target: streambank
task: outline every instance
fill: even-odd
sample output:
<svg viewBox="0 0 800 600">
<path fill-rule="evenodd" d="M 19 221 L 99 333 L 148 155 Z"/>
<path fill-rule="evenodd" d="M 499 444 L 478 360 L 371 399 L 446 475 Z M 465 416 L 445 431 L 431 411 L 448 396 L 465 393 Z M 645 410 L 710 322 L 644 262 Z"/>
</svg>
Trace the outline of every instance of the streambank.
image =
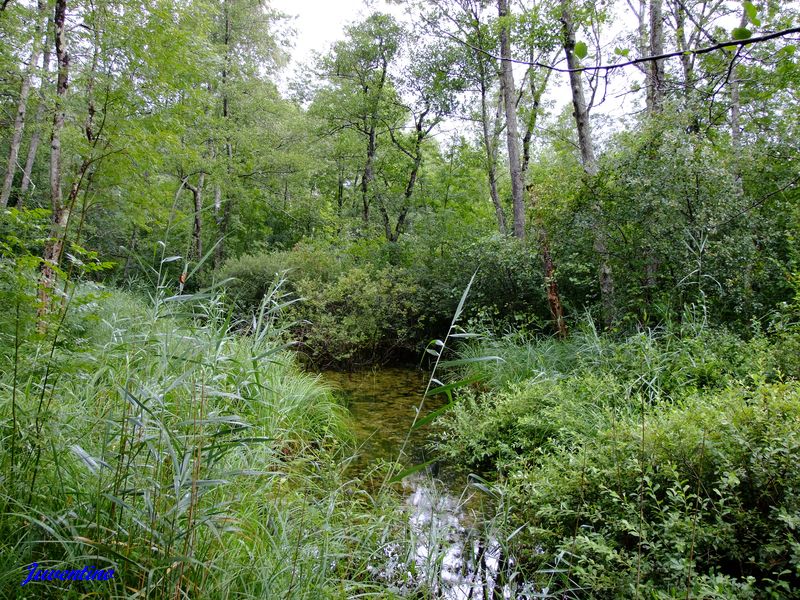
<svg viewBox="0 0 800 600">
<path fill-rule="evenodd" d="M 400 556 L 398 548 L 386 547 L 384 561 L 371 566 L 371 575 L 401 593 L 417 588 L 422 584 L 440 597 L 455 600 L 480 597 L 512 597 L 512 582 L 503 581 L 499 588 L 500 573 L 507 571 L 514 561 L 504 556 L 482 509 L 487 498 L 461 473 L 450 467 L 446 462 L 436 461 L 429 468 L 406 477 L 402 483 L 406 494 L 404 506 L 407 513 L 414 556 Z M 363 472 L 378 460 L 399 461 L 406 465 L 420 464 L 435 458 L 425 446 L 437 433 L 436 423 L 410 432 L 417 411 L 424 415 L 441 407 L 447 401 L 445 395 L 423 398 L 429 374 L 417 368 L 387 367 L 358 372 L 323 372 L 324 379 L 335 387 L 350 412 L 351 424 L 358 443 L 357 457 L 352 468 Z"/>
</svg>

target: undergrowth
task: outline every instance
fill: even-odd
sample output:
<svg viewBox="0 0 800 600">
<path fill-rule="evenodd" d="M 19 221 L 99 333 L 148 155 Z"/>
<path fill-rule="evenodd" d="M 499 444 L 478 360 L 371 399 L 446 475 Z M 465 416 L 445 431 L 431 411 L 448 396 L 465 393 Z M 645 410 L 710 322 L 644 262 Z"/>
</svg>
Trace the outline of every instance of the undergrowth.
<svg viewBox="0 0 800 600">
<path fill-rule="evenodd" d="M 772 337 L 755 332 L 748 340 L 689 318 L 681 325 L 646 331 L 620 340 L 596 332 L 590 325 L 579 329 L 565 342 L 514 335 L 475 344 L 463 350 L 465 359 L 495 354 L 503 360 L 464 362 L 464 376 L 482 380 L 455 403 L 448 416 L 439 451 L 448 459 L 483 474 L 510 512 L 509 531 L 515 531 L 513 552 L 525 577 L 542 596 L 586 598 L 791 598 L 800 584 L 800 388 L 793 372 L 785 372 L 785 352 L 796 344 L 796 331 Z"/>
<path fill-rule="evenodd" d="M 148 300 L 86 284 L 68 287 L 43 332 L 37 320 L 33 278 L 18 278 L 3 290 L 5 311 L 1 318 L 0 435 L 0 596 L 12 598 L 78 598 L 96 594 L 105 598 L 342 598 L 381 591 L 385 598 L 393 592 L 374 583 L 369 571 L 386 559 L 386 547 L 403 554 L 406 524 L 391 487 L 367 493 L 358 482 L 342 475 L 353 450 L 342 408 L 318 378 L 301 372 L 286 345 L 279 318 L 286 301 L 277 286 L 270 290 L 252 320 L 236 324 L 217 298 L 208 294 L 173 294 L 160 285 Z M 102 582 L 69 581 L 31 582 L 21 587 L 32 562 L 44 569 L 114 568 L 115 578 Z"/>
</svg>

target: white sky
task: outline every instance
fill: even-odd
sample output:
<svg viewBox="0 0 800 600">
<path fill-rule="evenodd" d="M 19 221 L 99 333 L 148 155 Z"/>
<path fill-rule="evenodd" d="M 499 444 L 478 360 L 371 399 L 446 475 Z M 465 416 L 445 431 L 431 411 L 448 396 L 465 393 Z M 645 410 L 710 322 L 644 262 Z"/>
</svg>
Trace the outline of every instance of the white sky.
<svg viewBox="0 0 800 600">
<path fill-rule="evenodd" d="M 293 61 L 303 60 L 309 58 L 314 50 L 321 51 L 327 48 L 333 42 L 341 37 L 345 25 L 358 18 L 364 7 L 363 0 L 271 0 L 270 5 L 277 10 L 295 18 L 292 24 L 297 33 L 293 55 Z"/>
<path fill-rule="evenodd" d="M 296 31 L 293 47 L 290 49 L 291 59 L 290 63 L 280 76 L 279 87 L 284 93 L 298 66 L 311 60 L 315 51 L 323 53 L 336 41 L 344 37 L 344 26 L 366 16 L 372 11 L 377 10 L 391 13 L 401 18 L 404 10 L 402 6 L 388 4 L 385 0 L 271 0 L 270 4 L 273 8 L 295 18 L 289 25 Z M 633 108 L 627 96 L 613 97 L 621 91 L 617 80 L 604 104 L 595 108 L 594 114 L 614 116 L 631 112 Z M 555 75 L 545 95 L 555 102 L 555 112 L 570 101 L 570 94 L 566 75 Z M 463 124 L 451 124 L 440 129 L 439 133 L 446 135 L 453 129 L 463 128 Z M 516 74 L 518 80 L 524 69 L 520 66 Z"/>
<path fill-rule="evenodd" d="M 374 9 L 400 16 L 403 11 L 396 5 L 389 5 L 383 0 L 270 0 L 270 4 L 273 8 L 294 18 L 290 25 L 296 32 L 289 66 L 284 74 L 284 78 L 289 77 L 296 66 L 310 60 L 315 52 L 323 53 L 336 41 L 343 38 L 345 26 L 366 16 Z M 367 1 L 372 6 L 371 10 L 367 5 Z"/>
</svg>

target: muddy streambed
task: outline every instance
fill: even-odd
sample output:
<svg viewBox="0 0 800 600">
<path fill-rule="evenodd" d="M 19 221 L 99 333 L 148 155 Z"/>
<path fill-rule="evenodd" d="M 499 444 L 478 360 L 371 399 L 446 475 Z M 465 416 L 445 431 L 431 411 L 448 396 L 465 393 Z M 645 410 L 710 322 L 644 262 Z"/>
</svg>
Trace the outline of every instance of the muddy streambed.
<svg viewBox="0 0 800 600">
<path fill-rule="evenodd" d="M 412 474 L 403 481 L 407 491 L 406 506 L 415 552 L 413 569 L 389 548 L 385 564 L 375 566 L 374 575 L 401 591 L 419 581 L 426 582 L 438 597 L 455 600 L 519 597 L 508 583 L 499 584 L 498 572 L 513 569 L 513 562 L 502 556 L 499 544 L 483 531 L 477 509 L 480 503 L 479 491 L 469 485 L 467 478 L 457 476 L 443 464 L 437 463 L 434 467 Z M 427 441 L 436 433 L 435 426 L 421 428 L 411 433 L 402 458 L 400 453 L 423 397 L 429 376 L 421 370 L 401 368 L 383 368 L 353 373 L 325 372 L 324 379 L 335 387 L 349 409 L 359 448 L 355 469 L 367 469 L 376 459 L 399 460 L 408 465 L 420 464 L 432 458 L 425 449 Z M 422 417 L 446 403 L 446 395 L 427 397 L 421 412 Z"/>
</svg>

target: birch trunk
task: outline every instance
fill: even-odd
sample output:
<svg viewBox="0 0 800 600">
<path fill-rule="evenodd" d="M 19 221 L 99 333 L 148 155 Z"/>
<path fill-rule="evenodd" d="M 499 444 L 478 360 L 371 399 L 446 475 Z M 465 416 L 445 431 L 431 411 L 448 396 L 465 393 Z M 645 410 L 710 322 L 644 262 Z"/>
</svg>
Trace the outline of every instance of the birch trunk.
<svg viewBox="0 0 800 600">
<path fill-rule="evenodd" d="M 501 85 L 504 99 L 507 143 L 510 175 L 512 187 L 513 231 L 514 236 L 523 240 L 525 236 L 525 212 L 523 183 L 522 179 L 516 106 L 515 99 L 515 87 L 511 59 L 510 27 L 507 20 L 510 15 L 508 0 L 498 0 L 498 13 L 501 20 L 500 36 L 501 54 Z"/>
<path fill-rule="evenodd" d="M 22 81 L 10 146 L 6 170 L 0 195 L 0 208 L 5 208 L 8 204 L 17 167 L 17 162 L 23 134 L 32 79 L 35 73 L 41 50 L 42 42 L 42 22 L 46 9 L 46 3 L 40 0 L 38 6 L 37 24 L 35 30 L 30 61 Z"/>
<path fill-rule="evenodd" d="M 664 59 L 648 61 L 646 68 L 646 97 L 648 114 L 660 113 L 663 108 L 664 86 Z M 651 56 L 656 56 L 664 53 L 664 38 L 663 21 L 662 0 L 651 0 L 649 12 L 650 27 L 649 38 L 649 52 Z"/>
<path fill-rule="evenodd" d="M 482 94 L 481 103 L 484 145 L 486 150 L 487 164 L 487 173 L 489 181 L 490 193 L 491 199 L 494 206 L 499 231 L 504 237 L 507 233 L 507 218 L 499 196 L 497 185 L 497 145 L 499 138 L 496 126 L 494 136 L 489 128 L 490 124 L 489 119 L 487 93 L 486 88 L 482 82 L 481 90 Z M 499 120 L 499 116 L 495 119 L 495 123 Z M 497 108 L 500 109 L 499 103 Z"/>
<path fill-rule="evenodd" d="M 39 96 L 40 96 L 39 103 L 34 119 L 35 128 L 31 137 L 21 183 L 20 188 L 20 195 L 17 202 L 17 206 L 21 207 L 25 196 L 31 184 L 31 177 L 37 154 L 43 128 L 47 104 L 45 91 L 49 81 L 49 69 L 51 53 L 51 40 L 49 32 L 52 26 L 52 22 L 49 18 L 46 26 L 48 32 L 45 38 L 45 46 L 43 55 L 42 72 Z"/>
<path fill-rule="evenodd" d="M 489 95 L 491 84 L 491 79 L 487 68 L 486 59 L 482 52 L 476 52 L 475 56 L 478 66 L 478 83 L 480 91 L 481 118 L 483 139 L 486 156 L 486 167 L 491 198 L 495 211 L 499 231 L 502 236 L 507 235 L 507 218 L 499 196 L 497 185 L 497 147 L 499 137 L 496 124 L 499 120 L 499 116 L 502 109 L 498 102 L 498 114 L 495 118 L 494 125 L 490 122 L 489 103 Z M 482 48 L 483 42 L 480 24 L 477 13 L 473 13 L 475 33 Z"/>
<path fill-rule="evenodd" d="M 68 84 L 70 58 L 66 46 L 66 29 L 65 24 L 67 8 L 66 0 L 56 0 L 54 17 L 55 35 L 55 49 L 57 72 L 55 107 L 51 140 L 50 183 L 52 215 L 50 236 L 44 247 L 39 286 L 39 327 L 42 331 L 45 326 L 44 317 L 49 311 L 55 280 L 55 273 L 60 261 L 70 214 L 69 207 L 64 204 L 61 182 L 61 135 L 65 120 L 65 110 L 64 105 Z"/>
</svg>

